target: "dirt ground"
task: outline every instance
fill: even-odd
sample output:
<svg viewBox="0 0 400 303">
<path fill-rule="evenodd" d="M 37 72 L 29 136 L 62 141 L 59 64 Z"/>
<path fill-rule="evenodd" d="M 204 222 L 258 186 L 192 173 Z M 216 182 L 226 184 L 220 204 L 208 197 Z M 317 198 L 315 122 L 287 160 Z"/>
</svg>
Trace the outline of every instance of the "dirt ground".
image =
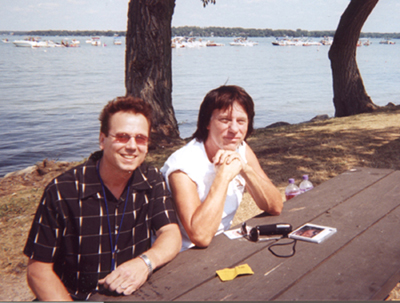
<svg viewBox="0 0 400 303">
<path fill-rule="evenodd" d="M 248 141 L 258 157 L 264 170 L 281 192 L 283 197 L 288 178 L 295 178 L 298 182 L 303 174 L 308 174 L 315 187 L 316 186 L 351 168 L 359 166 L 382 168 L 400 169 L 400 105 L 373 113 L 343 118 L 334 118 L 314 122 L 270 128 L 258 129 Z M 35 211 L 45 185 L 54 177 L 77 164 L 45 160 L 22 171 L 16 172 L 0 179 L 0 301 L 29 301 L 35 298 L 26 284 L 26 269 L 27 259 L 22 252 Z M 245 194 L 244 200 L 232 224 L 235 225 L 260 213 L 249 195 Z M 156 166 L 161 167 L 166 158 L 180 146 L 175 146 L 150 150 L 147 161 Z M 400 283 L 389 295 L 387 300 L 400 300 Z"/>
</svg>

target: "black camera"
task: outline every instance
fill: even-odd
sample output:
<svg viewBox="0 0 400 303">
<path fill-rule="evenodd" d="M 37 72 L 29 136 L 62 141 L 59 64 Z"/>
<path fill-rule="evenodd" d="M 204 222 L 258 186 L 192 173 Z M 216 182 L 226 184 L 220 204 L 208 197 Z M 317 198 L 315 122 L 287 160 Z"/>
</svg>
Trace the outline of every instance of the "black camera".
<svg viewBox="0 0 400 303">
<path fill-rule="evenodd" d="M 249 234 L 247 234 L 246 223 L 242 223 L 242 232 L 245 236 L 248 235 L 249 240 L 256 242 L 261 235 L 282 235 L 282 237 L 286 237 L 292 230 L 292 225 L 287 223 L 268 224 L 266 225 L 258 225 L 254 227 L 250 230 Z"/>
</svg>

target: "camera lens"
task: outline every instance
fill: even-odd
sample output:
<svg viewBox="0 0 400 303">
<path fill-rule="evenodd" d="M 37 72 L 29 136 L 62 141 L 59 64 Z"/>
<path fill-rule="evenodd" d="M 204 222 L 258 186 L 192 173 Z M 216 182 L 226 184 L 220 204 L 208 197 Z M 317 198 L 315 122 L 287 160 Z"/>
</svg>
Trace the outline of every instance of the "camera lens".
<svg viewBox="0 0 400 303">
<path fill-rule="evenodd" d="M 257 228 L 253 228 L 250 230 L 249 239 L 252 241 L 256 242 L 258 239 L 259 233 Z"/>
</svg>

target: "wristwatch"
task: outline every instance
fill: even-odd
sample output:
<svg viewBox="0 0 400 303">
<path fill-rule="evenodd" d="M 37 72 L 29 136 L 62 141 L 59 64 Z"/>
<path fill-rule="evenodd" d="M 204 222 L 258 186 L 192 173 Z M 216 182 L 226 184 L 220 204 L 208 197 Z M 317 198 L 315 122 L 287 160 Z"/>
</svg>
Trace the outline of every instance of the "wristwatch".
<svg viewBox="0 0 400 303">
<path fill-rule="evenodd" d="M 150 259 L 144 254 L 140 255 L 139 258 L 141 258 L 147 266 L 148 268 L 148 279 L 150 278 L 153 272 L 153 269 Z"/>
</svg>

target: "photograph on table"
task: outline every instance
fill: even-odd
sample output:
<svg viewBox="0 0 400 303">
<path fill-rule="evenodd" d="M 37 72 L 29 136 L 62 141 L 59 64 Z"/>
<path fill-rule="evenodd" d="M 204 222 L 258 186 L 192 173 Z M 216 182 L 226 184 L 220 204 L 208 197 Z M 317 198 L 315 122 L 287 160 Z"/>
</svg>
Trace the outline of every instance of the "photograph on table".
<svg viewBox="0 0 400 303">
<path fill-rule="evenodd" d="M 306 223 L 289 234 L 289 238 L 291 238 L 316 243 L 320 243 L 335 233 L 336 233 L 337 229 L 336 228 Z"/>
</svg>

